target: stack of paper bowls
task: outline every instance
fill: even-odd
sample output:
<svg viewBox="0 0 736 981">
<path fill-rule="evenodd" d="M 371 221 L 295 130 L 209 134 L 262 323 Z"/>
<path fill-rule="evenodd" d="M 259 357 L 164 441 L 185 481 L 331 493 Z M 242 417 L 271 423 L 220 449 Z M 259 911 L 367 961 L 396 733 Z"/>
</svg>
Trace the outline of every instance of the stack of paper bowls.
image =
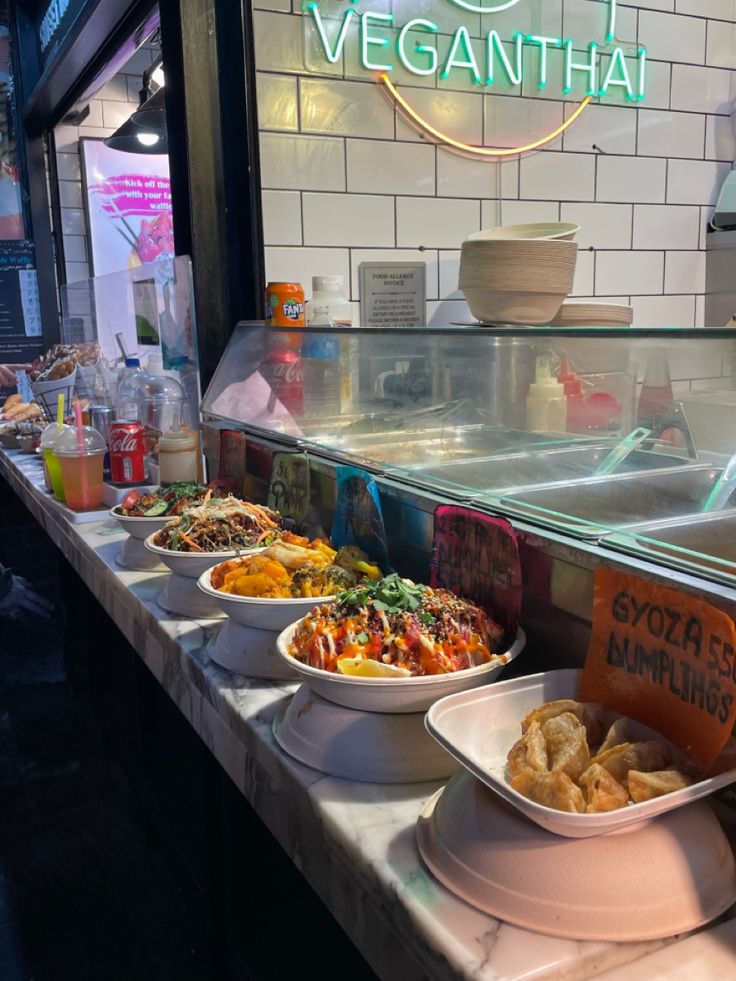
<svg viewBox="0 0 736 981">
<path fill-rule="evenodd" d="M 550 326 L 569 327 L 628 327 L 633 323 L 634 311 L 632 307 L 628 305 L 591 301 L 570 301 L 563 304 L 559 312 L 551 322 Z"/>
<path fill-rule="evenodd" d="M 580 225 L 570 222 L 539 222 L 498 226 L 490 229 L 484 229 L 473 233 L 468 236 L 468 240 L 498 240 L 521 239 L 544 239 L 549 240 L 558 239 L 572 241 L 580 230 Z"/>
<path fill-rule="evenodd" d="M 536 325 L 548 324 L 557 314 L 572 289 L 577 257 L 577 246 L 574 242 L 556 239 L 473 239 L 463 242 L 460 265 L 459 288 L 464 293 L 472 314 L 482 323 L 495 324 Z"/>
</svg>

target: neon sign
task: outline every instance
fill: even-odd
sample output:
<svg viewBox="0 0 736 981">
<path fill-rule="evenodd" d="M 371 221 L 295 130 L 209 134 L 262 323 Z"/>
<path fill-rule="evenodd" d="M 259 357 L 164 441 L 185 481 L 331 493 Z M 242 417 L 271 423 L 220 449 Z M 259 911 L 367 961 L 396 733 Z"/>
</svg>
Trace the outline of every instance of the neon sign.
<svg viewBox="0 0 736 981">
<path fill-rule="evenodd" d="M 472 38 L 468 27 L 460 24 L 449 37 L 441 35 L 439 25 L 425 17 L 416 17 L 399 24 L 392 13 L 358 9 L 354 0 L 338 21 L 323 16 L 319 0 L 312 0 L 306 5 L 307 21 L 317 40 L 317 49 L 329 64 L 336 64 L 353 43 L 362 69 L 372 72 L 407 121 L 429 137 L 461 153 L 492 157 L 513 156 L 551 143 L 575 121 L 594 98 L 603 99 L 614 93 L 622 93 L 625 99 L 635 103 L 645 98 L 647 54 L 645 47 L 638 47 L 634 56 L 628 55 L 616 41 L 617 0 L 607 0 L 606 30 L 603 40 L 577 44 L 573 39 L 518 33 L 507 43 L 493 27 L 481 38 Z M 521 94 L 522 86 L 531 84 L 541 91 L 557 81 L 561 99 L 572 92 L 578 79 L 584 80 L 585 93 L 572 115 L 551 133 L 514 148 L 478 147 L 465 144 L 441 132 L 413 108 L 390 77 L 399 68 L 416 77 L 436 76 L 441 81 L 460 77 L 485 90 L 504 85 L 505 94 Z M 447 0 L 457 8 L 475 14 L 492 14 L 515 7 L 522 0 Z M 560 51 L 561 70 L 552 71 L 550 52 Z"/>
</svg>

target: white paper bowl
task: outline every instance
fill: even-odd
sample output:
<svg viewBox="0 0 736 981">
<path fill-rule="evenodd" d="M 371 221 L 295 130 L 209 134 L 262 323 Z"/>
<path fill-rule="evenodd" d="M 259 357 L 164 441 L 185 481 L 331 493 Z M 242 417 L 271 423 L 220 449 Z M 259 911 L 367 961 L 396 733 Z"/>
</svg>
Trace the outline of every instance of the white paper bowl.
<svg viewBox="0 0 736 981">
<path fill-rule="evenodd" d="M 225 618 L 217 636 L 208 645 L 208 654 L 212 661 L 233 672 L 248 677 L 270 680 L 297 680 L 297 674 L 277 653 L 276 642 L 279 633 L 244 626 L 230 618 Z"/>
<path fill-rule="evenodd" d="M 736 879 L 733 852 L 711 809 L 702 801 L 653 821 L 601 838 L 568 842 L 535 826 L 467 773 L 460 773 L 427 803 L 417 825 L 417 842 L 421 856 L 437 878 L 464 901 L 498 919 L 531 931 L 572 940 L 628 942 L 653 940 L 695 929 L 729 909 L 736 897 Z M 694 965 L 690 972 L 673 972 L 672 977 L 703 977 Z"/>
<path fill-rule="evenodd" d="M 511 240 L 563 240 L 572 241 L 580 230 L 580 225 L 573 223 L 549 222 L 542 223 L 527 223 L 501 226 L 472 233 L 468 237 L 468 241 Z"/>
<path fill-rule="evenodd" d="M 503 292 L 484 288 L 468 288 L 463 291 L 473 316 L 481 323 L 496 324 L 511 324 L 535 326 L 548 324 L 558 313 L 563 303 L 567 297 L 566 293 Z"/>
<path fill-rule="evenodd" d="M 210 597 L 204 595 L 197 587 L 196 580 L 173 573 L 164 579 L 164 585 L 157 596 L 157 603 L 164 610 L 177 616 L 188 617 L 196 619 L 225 619 L 223 613 Z"/>
<path fill-rule="evenodd" d="M 287 707 L 274 718 L 273 729 L 275 739 L 286 753 L 303 763 L 319 771 L 339 778 L 362 782 L 389 784 L 403 784 L 445 779 L 457 770 L 457 763 L 434 742 L 423 728 L 423 714 L 383 714 L 354 711 L 319 697 L 306 685 L 301 685 Z"/>
<path fill-rule="evenodd" d="M 203 553 L 193 553 L 177 552 L 157 546 L 153 542 L 154 533 L 145 539 L 145 547 L 154 554 L 175 574 L 191 579 L 198 579 L 208 569 L 222 562 L 236 557 L 243 554 L 254 554 L 264 549 L 259 547 L 251 550 L 242 549 L 223 552 Z"/>
<path fill-rule="evenodd" d="M 279 654 L 302 678 L 311 689 L 336 704 L 357 710 L 381 713 L 408 713 L 425 712 L 434 702 L 448 695 L 485 685 L 496 678 L 504 666 L 512 660 L 523 650 L 526 640 L 524 632 L 520 627 L 514 645 L 506 652 L 507 660 L 502 664 L 493 661 L 477 667 L 449 674 L 401 678 L 359 678 L 326 671 L 306 665 L 291 656 L 287 650 L 298 624 L 293 623 L 279 635 L 277 643 Z"/>
<path fill-rule="evenodd" d="M 532 821 L 548 831 L 570 838 L 588 838 L 608 834 L 653 818 L 699 799 L 736 781 L 736 769 L 697 782 L 688 787 L 646 802 L 603 813 L 585 814 L 563 812 L 534 802 L 513 789 L 504 776 L 509 751 L 521 735 L 521 722 L 530 711 L 549 701 L 576 697 L 580 674 L 579 670 L 565 669 L 505 681 L 488 691 L 460 693 L 431 708 L 425 720 L 429 733 L 470 772 Z M 629 725 L 637 738 L 645 740 L 660 737 L 632 720 Z"/>
<path fill-rule="evenodd" d="M 159 561 L 158 557 L 146 549 L 144 541 L 128 535 L 123 541 L 120 549 L 116 557 L 117 564 L 122 568 L 133 571 L 168 573 L 167 568 Z"/>
<path fill-rule="evenodd" d="M 334 601 L 336 596 L 304 598 L 267 598 L 243 597 L 221 592 L 212 586 L 211 579 L 215 566 L 204 571 L 198 580 L 199 589 L 215 599 L 222 610 L 233 620 L 243 625 L 270 631 L 282 631 L 291 624 L 307 615 L 315 606 Z"/>
<path fill-rule="evenodd" d="M 158 531 L 167 523 L 171 520 L 171 516 L 145 517 L 134 517 L 122 515 L 116 512 L 117 506 L 110 509 L 110 516 L 117 521 L 123 530 L 133 538 L 140 540 L 144 540 Z"/>
</svg>

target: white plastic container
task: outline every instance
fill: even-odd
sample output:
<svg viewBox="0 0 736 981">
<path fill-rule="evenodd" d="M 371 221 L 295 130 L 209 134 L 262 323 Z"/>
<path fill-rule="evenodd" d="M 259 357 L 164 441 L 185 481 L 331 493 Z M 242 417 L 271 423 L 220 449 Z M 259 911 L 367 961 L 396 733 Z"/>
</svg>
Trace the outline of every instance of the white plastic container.
<svg viewBox="0 0 736 981">
<path fill-rule="evenodd" d="M 142 369 L 138 358 L 126 358 L 125 367 L 119 372 L 117 380 L 116 403 L 116 415 L 118 420 L 139 420 L 140 416 L 139 409 L 139 393 L 140 383 L 147 377 L 146 372 Z"/>
<path fill-rule="evenodd" d="M 166 486 L 176 482 L 195 482 L 197 478 L 197 438 L 195 433 L 186 428 L 163 433 L 158 442 L 158 450 L 159 474 L 161 484 Z"/>
<path fill-rule="evenodd" d="M 316 340 L 311 344 L 307 335 L 302 351 L 304 371 L 305 414 L 329 416 L 338 415 L 349 408 L 357 391 L 357 347 L 355 341 L 343 336 L 331 344 Z M 312 280 L 312 299 L 306 303 L 306 326 L 328 330 L 332 328 L 348 328 L 352 326 L 352 305 L 345 295 L 345 285 L 343 276 L 314 276 Z"/>
<path fill-rule="evenodd" d="M 340 276 L 314 276 L 312 280 L 312 299 L 306 303 L 306 321 L 308 326 L 313 326 L 312 322 L 315 316 L 317 308 L 326 308 L 331 324 L 337 327 L 352 327 L 352 307 L 350 302 L 344 295 L 344 278 Z"/>
<path fill-rule="evenodd" d="M 548 356 L 540 356 L 536 362 L 536 381 L 531 385 L 527 401 L 527 431 L 532 432 L 567 432 L 567 401 L 563 384 L 557 381 L 552 372 L 551 361 Z"/>
</svg>

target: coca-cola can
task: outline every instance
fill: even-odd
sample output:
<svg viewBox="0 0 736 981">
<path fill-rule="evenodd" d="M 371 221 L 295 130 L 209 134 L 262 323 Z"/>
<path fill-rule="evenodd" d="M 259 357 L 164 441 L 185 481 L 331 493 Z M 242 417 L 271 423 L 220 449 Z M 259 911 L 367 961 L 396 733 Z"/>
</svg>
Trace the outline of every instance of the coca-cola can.
<svg viewBox="0 0 736 981">
<path fill-rule="evenodd" d="M 291 349 L 279 347 L 268 354 L 261 366 L 261 373 L 270 386 L 274 395 L 293 416 L 304 416 L 304 406 L 303 365 L 299 352 Z"/>
<path fill-rule="evenodd" d="M 111 479 L 114 484 L 134 484 L 143 482 L 145 478 L 145 449 L 144 426 L 138 421 L 117 420 L 109 425 L 109 444 Z"/>
</svg>

